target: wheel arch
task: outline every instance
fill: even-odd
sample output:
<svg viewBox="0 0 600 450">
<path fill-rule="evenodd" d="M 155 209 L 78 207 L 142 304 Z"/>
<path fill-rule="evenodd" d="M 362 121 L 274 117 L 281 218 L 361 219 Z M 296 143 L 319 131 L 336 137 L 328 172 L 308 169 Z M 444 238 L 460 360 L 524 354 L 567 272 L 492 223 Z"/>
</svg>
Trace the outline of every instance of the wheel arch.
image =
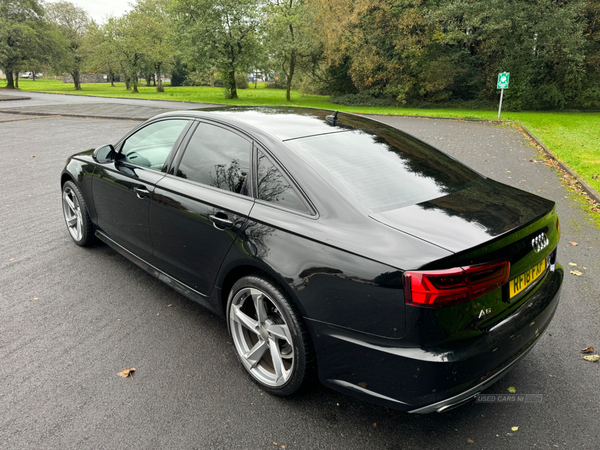
<svg viewBox="0 0 600 450">
<path fill-rule="evenodd" d="M 75 179 L 71 173 L 67 172 L 63 172 L 61 176 L 61 180 L 60 182 L 61 188 L 67 181 L 71 181 L 77 184 Z"/>
<path fill-rule="evenodd" d="M 241 263 L 223 270 L 218 282 L 217 286 L 220 290 L 220 297 L 219 302 L 223 313 L 223 317 L 227 317 L 227 304 L 230 291 L 234 284 L 240 279 L 246 276 L 255 275 L 261 275 L 271 280 L 284 292 L 300 313 L 304 318 L 304 309 L 299 302 L 290 285 L 275 271 L 271 268 L 267 267 L 263 264 L 257 264 L 253 261 L 245 261 Z"/>
<path fill-rule="evenodd" d="M 83 159 L 73 157 L 69 157 L 60 177 L 60 182 L 61 190 L 67 181 L 73 182 L 78 188 L 80 190 L 87 207 L 88 212 L 93 223 L 97 225 L 97 219 L 91 188 L 92 180 L 92 176 L 95 170 L 95 166 L 91 158 Z"/>
</svg>

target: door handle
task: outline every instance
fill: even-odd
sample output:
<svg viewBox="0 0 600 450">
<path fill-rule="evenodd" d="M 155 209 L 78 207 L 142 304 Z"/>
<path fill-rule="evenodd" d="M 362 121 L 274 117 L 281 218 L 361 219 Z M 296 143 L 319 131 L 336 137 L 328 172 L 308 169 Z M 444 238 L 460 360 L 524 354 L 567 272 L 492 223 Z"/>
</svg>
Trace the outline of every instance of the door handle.
<svg viewBox="0 0 600 450">
<path fill-rule="evenodd" d="M 221 212 L 216 213 L 218 214 L 213 215 L 209 215 L 209 218 L 216 228 L 221 230 L 225 229 L 232 228 L 234 224 L 225 213 Z"/>
<path fill-rule="evenodd" d="M 139 199 L 143 199 L 145 197 L 150 195 L 150 191 L 149 191 L 143 186 L 138 187 L 134 188 L 134 191 Z"/>
</svg>

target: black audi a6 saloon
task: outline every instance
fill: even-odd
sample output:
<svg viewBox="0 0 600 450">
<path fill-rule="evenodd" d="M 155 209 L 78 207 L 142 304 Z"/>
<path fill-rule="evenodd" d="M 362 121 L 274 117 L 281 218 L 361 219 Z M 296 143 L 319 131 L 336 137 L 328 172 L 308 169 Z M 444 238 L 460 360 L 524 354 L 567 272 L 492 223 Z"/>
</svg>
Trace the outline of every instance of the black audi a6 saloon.
<svg viewBox="0 0 600 450">
<path fill-rule="evenodd" d="M 239 361 L 251 378 L 269 393 L 284 396 L 293 393 L 315 374 L 329 387 L 381 405 L 417 413 L 443 411 L 466 402 L 500 378 L 531 349 L 549 325 L 557 306 L 564 271 L 556 262 L 560 228 L 554 202 L 486 178 L 429 145 L 388 125 L 351 114 L 312 109 L 223 107 L 161 114 L 138 126 L 118 142 L 71 156 L 61 175 L 62 205 L 67 228 L 75 243 L 84 247 L 99 239 L 182 294 L 225 318 Z"/>
</svg>

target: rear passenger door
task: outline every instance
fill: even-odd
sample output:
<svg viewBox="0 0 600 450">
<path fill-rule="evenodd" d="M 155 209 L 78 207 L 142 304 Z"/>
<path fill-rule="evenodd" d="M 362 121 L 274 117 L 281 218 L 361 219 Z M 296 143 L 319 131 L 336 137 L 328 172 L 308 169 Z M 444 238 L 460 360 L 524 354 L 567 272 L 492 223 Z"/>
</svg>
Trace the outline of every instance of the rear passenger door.
<svg viewBox="0 0 600 450">
<path fill-rule="evenodd" d="M 150 207 L 149 221 L 154 249 L 154 259 L 158 268 L 202 294 L 210 295 L 220 267 L 229 249 L 246 222 L 254 203 L 251 193 L 250 169 L 252 158 L 252 141 L 236 131 L 220 125 L 201 121 L 191 135 L 183 151 L 178 154 L 170 173 L 157 183 Z"/>
</svg>

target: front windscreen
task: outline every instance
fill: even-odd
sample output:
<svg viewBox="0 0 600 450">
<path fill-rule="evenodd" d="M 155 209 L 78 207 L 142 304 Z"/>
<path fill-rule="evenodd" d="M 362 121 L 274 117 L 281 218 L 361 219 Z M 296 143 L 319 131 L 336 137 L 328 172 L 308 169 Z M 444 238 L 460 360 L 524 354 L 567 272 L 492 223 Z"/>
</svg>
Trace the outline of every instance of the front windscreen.
<svg viewBox="0 0 600 450">
<path fill-rule="evenodd" d="M 359 130 L 308 137 L 286 142 L 317 163 L 373 211 L 381 211 L 403 207 L 440 197 L 461 189 L 472 180 L 479 177 L 477 173 L 441 152 L 426 144 L 400 131 L 386 127 L 381 129 Z"/>
</svg>

